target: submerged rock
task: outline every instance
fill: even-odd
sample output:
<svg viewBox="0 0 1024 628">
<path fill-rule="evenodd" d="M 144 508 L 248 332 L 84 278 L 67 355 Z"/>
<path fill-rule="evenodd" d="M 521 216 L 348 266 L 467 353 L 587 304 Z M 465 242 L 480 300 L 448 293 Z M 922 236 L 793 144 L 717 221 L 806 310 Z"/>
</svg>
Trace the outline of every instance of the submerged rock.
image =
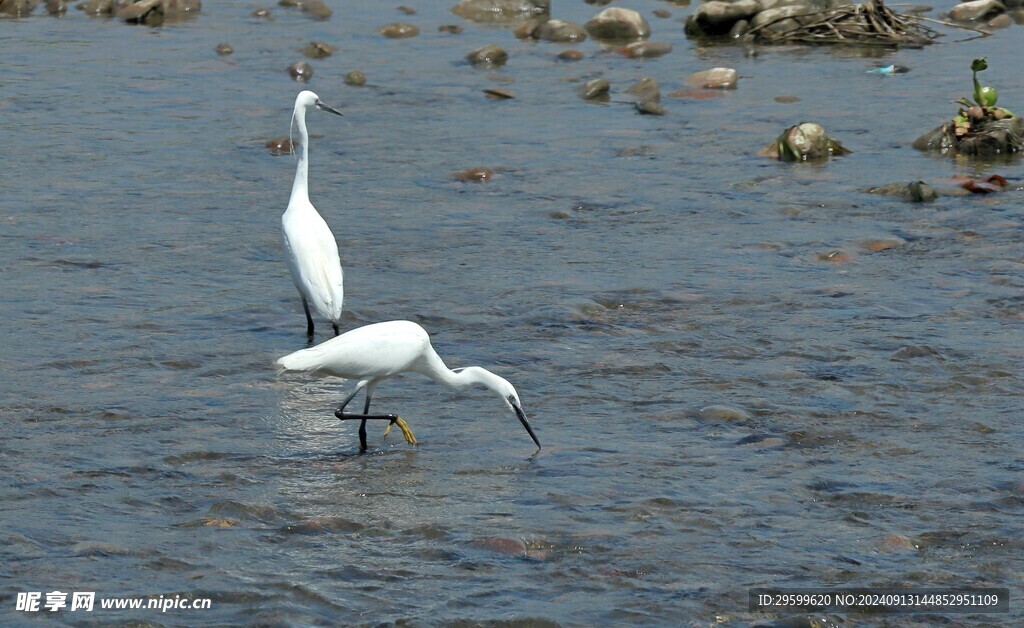
<svg viewBox="0 0 1024 628">
<path fill-rule="evenodd" d="M 564 61 L 578 61 L 583 59 L 584 55 L 581 51 L 573 49 L 565 50 L 557 55 L 557 59 Z"/>
<path fill-rule="evenodd" d="M 869 193 L 887 195 L 900 196 L 904 200 L 912 202 L 932 202 L 938 197 L 937 193 L 928 185 L 922 180 L 905 183 L 895 183 L 887 186 L 872 188 L 868 190 Z"/>
<path fill-rule="evenodd" d="M 914 148 L 928 152 L 936 152 L 949 155 L 989 156 L 1006 155 L 1024 151 L 1024 119 L 1018 116 L 999 120 L 985 120 L 978 122 L 972 122 L 971 130 L 958 136 L 957 125 L 953 122 L 946 123 L 919 137 L 913 144 Z"/>
<path fill-rule="evenodd" d="M 453 24 L 446 24 L 438 27 L 438 32 L 446 33 L 451 34 L 459 34 L 463 32 L 462 26 Z"/>
<path fill-rule="evenodd" d="M 313 77 L 313 68 L 308 62 L 302 61 L 294 64 L 288 67 L 288 72 L 295 81 L 302 82 L 307 82 Z"/>
<path fill-rule="evenodd" d="M 320 59 L 328 57 L 335 51 L 337 50 L 337 47 L 321 41 L 313 41 L 302 48 L 301 52 L 306 56 L 315 59 Z"/>
<path fill-rule="evenodd" d="M 327 4 L 321 0 L 303 0 L 300 6 L 300 10 L 305 14 L 312 18 L 316 19 L 325 20 L 331 17 L 333 12 Z"/>
<path fill-rule="evenodd" d="M 656 115 L 660 116 L 665 114 L 666 112 L 659 102 L 653 101 L 643 101 L 635 103 L 635 107 L 637 112 L 643 115 Z"/>
<path fill-rule="evenodd" d="M 454 14 L 469 20 L 477 22 L 514 22 L 530 17 L 550 13 L 550 0 L 462 0 L 451 9 Z"/>
<path fill-rule="evenodd" d="M 693 87 L 717 89 L 735 89 L 737 84 L 737 73 L 735 69 L 729 68 L 718 67 L 707 70 L 694 73 L 687 78 L 687 84 Z"/>
<path fill-rule="evenodd" d="M 636 10 L 613 7 L 602 11 L 584 25 L 586 30 L 594 39 L 610 42 L 624 42 L 647 38 L 650 34 L 650 27 L 644 18 Z"/>
<path fill-rule="evenodd" d="M 719 421 L 732 422 L 736 421 L 740 422 L 749 420 L 753 417 L 750 413 L 742 409 L 726 405 L 710 405 L 701 408 L 696 412 L 699 418 L 706 421 Z"/>
<path fill-rule="evenodd" d="M 660 102 L 660 89 L 658 83 L 653 77 L 645 77 L 625 90 L 625 92 L 636 97 L 635 102 L 639 103 L 648 102 Z"/>
<path fill-rule="evenodd" d="M 277 156 L 291 153 L 292 147 L 291 141 L 289 137 L 285 136 L 283 137 L 273 138 L 266 141 L 265 145 L 271 154 Z"/>
<path fill-rule="evenodd" d="M 272 16 L 270 10 L 264 7 L 260 7 L 253 10 L 250 14 L 250 16 L 257 19 L 261 19 L 272 20 Z"/>
<path fill-rule="evenodd" d="M 344 78 L 344 82 L 349 85 L 356 86 L 363 86 L 366 82 L 366 76 L 362 71 L 354 70 L 347 73 Z"/>
<path fill-rule="evenodd" d="M 465 57 L 473 66 L 494 67 L 503 65 L 507 62 L 508 58 L 507 52 L 499 46 L 492 44 L 488 44 L 470 53 Z"/>
<path fill-rule="evenodd" d="M 413 37 L 419 34 L 419 30 L 417 26 L 411 24 L 401 23 L 392 23 L 380 28 L 379 33 L 384 36 L 390 38 L 406 38 Z"/>
<path fill-rule="evenodd" d="M 601 100 L 605 101 L 609 100 L 610 83 L 607 79 L 599 78 L 588 81 L 582 85 L 578 91 L 579 96 L 585 100 Z"/>
<path fill-rule="evenodd" d="M 219 55 L 224 56 L 232 54 L 234 52 L 233 48 L 230 44 L 222 42 L 215 47 L 215 52 Z"/>
<path fill-rule="evenodd" d="M 528 549 L 526 544 L 522 539 L 503 537 L 483 537 L 474 540 L 470 544 L 471 546 L 499 554 L 510 556 L 522 555 L 525 556 Z"/>
<path fill-rule="evenodd" d="M 848 154 L 850 151 L 828 136 L 823 127 L 815 123 L 802 123 L 788 128 L 771 144 L 759 153 L 783 161 L 804 161 L 823 160 L 835 155 Z"/>
<path fill-rule="evenodd" d="M 614 51 L 629 58 L 656 58 L 672 52 L 672 45 L 665 42 L 643 41 L 631 43 L 619 48 Z"/>
<path fill-rule="evenodd" d="M 454 176 L 459 180 L 465 182 L 483 183 L 493 178 L 494 174 L 491 170 L 485 167 L 474 167 L 458 173 Z"/>
<path fill-rule="evenodd" d="M 532 30 L 529 36 L 534 39 L 562 43 L 573 43 L 583 41 L 587 38 L 587 33 L 583 27 L 574 23 L 562 20 L 549 20 L 538 25 Z"/>
</svg>

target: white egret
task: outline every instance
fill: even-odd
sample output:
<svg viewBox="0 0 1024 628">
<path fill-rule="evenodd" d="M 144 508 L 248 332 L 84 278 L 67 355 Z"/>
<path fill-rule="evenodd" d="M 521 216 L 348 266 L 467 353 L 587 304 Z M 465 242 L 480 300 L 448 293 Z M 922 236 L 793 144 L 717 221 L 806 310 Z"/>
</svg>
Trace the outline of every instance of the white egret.
<svg viewBox="0 0 1024 628">
<path fill-rule="evenodd" d="M 341 116 L 340 112 L 324 104 L 314 92 L 306 90 L 299 93 L 296 99 L 291 123 L 298 125 L 300 146 L 295 177 L 288 206 L 282 217 L 282 233 L 288 264 L 293 281 L 301 296 L 307 322 L 307 334 L 309 341 L 313 341 L 314 325 L 310 310 L 310 305 L 322 316 L 332 322 L 336 337 L 339 333 L 338 323 L 341 317 L 343 300 L 343 274 L 336 240 L 330 228 L 308 198 L 308 150 L 309 138 L 305 119 L 307 110 L 314 107 Z"/>
<path fill-rule="evenodd" d="M 383 419 L 398 423 L 409 442 L 416 442 L 404 422 L 394 414 L 369 415 L 369 408 L 375 387 L 382 381 L 405 372 L 417 372 L 455 390 L 462 390 L 478 384 L 499 394 L 508 408 L 514 412 L 537 446 L 542 447 L 523 411 L 516 390 L 508 381 L 480 367 L 472 366 L 453 370 L 448 368 L 432 347 L 427 332 L 419 325 L 410 321 L 390 321 L 360 327 L 312 347 L 294 352 L 277 360 L 277 364 L 287 370 L 320 373 L 347 379 L 360 379 L 355 389 L 334 413 L 340 419 L 362 419 L 359 432 L 362 452 L 367 449 L 365 425 L 367 419 Z M 366 396 L 363 414 L 345 413 L 344 409 L 364 387 Z"/>
</svg>

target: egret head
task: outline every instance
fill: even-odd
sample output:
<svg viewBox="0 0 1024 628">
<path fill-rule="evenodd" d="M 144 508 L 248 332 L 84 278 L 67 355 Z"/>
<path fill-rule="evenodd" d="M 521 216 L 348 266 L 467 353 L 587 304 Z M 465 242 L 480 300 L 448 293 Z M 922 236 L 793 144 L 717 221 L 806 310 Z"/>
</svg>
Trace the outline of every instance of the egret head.
<svg viewBox="0 0 1024 628">
<path fill-rule="evenodd" d="M 519 397 L 513 385 L 505 379 L 479 367 L 466 367 L 455 371 L 461 371 L 467 379 L 483 385 L 499 394 L 509 409 L 513 411 L 537 446 L 541 449 L 541 445 L 535 434 L 522 408 Z"/>
<path fill-rule="evenodd" d="M 303 90 L 298 95 L 295 102 L 295 110 L 306 109 L 313 107 L 339 115 L 343 115 L 339 111 L 323 103 L 317 94 L 309 90 Z"/>
</svg>

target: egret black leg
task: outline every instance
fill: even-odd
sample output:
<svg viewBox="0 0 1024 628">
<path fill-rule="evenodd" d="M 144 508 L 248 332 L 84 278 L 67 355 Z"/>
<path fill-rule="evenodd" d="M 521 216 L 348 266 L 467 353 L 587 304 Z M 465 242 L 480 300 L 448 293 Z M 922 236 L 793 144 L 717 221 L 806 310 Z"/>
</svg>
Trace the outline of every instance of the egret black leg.
<svg viewBox="0 0 1024 628">
<path fill-rule="evenodd" d="M 361 447 L 361 451 L 365 452 L 367 450 L 366 431 L 366 419 L 362 419 L 360 425 L 359 432 Z M 372 396 L 368 387 L 367 389 L 363 415 L 369 415 L 369 410 Z"/>
<path fill-rule="evenodd" d="M 310 343 L 312 343 L 314 338 L 314 325 L 313 320 L 311 316 L 309 307 L 306 298 L 302 296 L 302 302 L 304 309 L 307 321 L 307 338 Z"/>
<path fill-rule="evenodd" d="M 340 335 L 340 332 L 339 327 L 337 322 L 333 322 L 332 324 L 334 332 L 335 337 L 336 336 Z"/>
<path fill-rule="evenodd" d="M 344 412 L 345 407 L 353 400 L 361 388 L 357 387 L 342 403 L 340 407 L 335 411 L 335 415 L 339 420 L 359 419 L 361 422 L 359 432 L 362 453 L 368 449 L 367 445 L 365 424 L 367 420 L 388 420 L 393 423 L 398 419 L 397 415 L 392 414 L 374 415 L 368 415 L 371 397 L 368 393 L 363 414 L 348 413 Z"/>
</svg>

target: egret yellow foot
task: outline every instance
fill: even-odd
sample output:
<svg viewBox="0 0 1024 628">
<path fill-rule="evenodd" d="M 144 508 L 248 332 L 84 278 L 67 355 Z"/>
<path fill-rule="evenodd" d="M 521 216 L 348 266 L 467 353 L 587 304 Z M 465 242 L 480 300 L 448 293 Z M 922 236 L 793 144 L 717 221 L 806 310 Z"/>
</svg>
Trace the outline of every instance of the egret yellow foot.
<svg viewBox="0 0 1024 628">
<path fill-rule="evenodd" d="M 386 437 L 389 433 L 393 425 L 397 424 L 402 432 L 405 439 L 410 445 L 416 445 L 417 442 L 413 433 L 405 420 L 399 417 L 397 417 L 390 422 L 385 431 L 384 436 Z"/>
</svg>

